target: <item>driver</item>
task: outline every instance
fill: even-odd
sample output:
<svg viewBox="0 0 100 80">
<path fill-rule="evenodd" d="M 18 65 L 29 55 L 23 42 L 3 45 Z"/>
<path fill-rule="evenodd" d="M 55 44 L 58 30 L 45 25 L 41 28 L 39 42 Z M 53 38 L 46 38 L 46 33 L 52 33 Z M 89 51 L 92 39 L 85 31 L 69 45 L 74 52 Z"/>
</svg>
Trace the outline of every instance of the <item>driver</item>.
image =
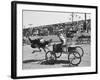
<svg viewBox="0 0 100 80">
<path fill-rule="evenodd" d="M 58 35 L 57 35 L 59 38 L 61 42 L 62 46 L 66 45 L 66 38 L 65 38 L 63 33 L 58 33 Z"/>
<path fill-rule="evenodd" d="M 60 46 L 63 51 L 68 51 L 64 49 L 68 49 L 63 47 L 67 47 L 66 42 L 66 38 L 65 38 L 63 33 L 59 32 L 61 33 L 57 33 L 59 34 L 57 35 L 59 38 L 61 42 L 61 43 L 57 45 L 61 45 Z"/>
</svg>

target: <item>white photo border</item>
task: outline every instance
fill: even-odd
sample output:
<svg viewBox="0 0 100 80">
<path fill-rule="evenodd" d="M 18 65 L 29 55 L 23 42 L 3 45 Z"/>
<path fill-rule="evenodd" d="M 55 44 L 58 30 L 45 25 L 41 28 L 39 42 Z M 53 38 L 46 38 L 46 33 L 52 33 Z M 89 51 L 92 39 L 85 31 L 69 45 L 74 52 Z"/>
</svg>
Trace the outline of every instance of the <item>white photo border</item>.
<svg viewBox="0 0 100 80">
<path fill-rule="evenodd" d="M 29 77 L 42 77 L 51 76 L 55 76 L 59 75 L 57 76 L 69 75 L 82 74 L 86 74 L 97 73 L 97 7 L 95 6 L 87 6 L 73 5 L 57 4 L 41 3 L 27 2 L 23 2 L 13 1 L 12 3 L 14 8 L 15 5 L 15 10 L 11 13 L 16 14 L 14 15 L 16 19 L 14 23 L 14 21 L 11 22 L 13 23 L 12 26 L 13 28 L 14 26 L 17 27 L 13 30 L 17 32 L 15 33 L 14 31 L 14 33 L 16 37 L 16 39 L 13 35 L 12 37 L 14 38 L 15 42 L 13 43 L 14 45 L 16 41 L 16 49 L 13 49 L 17 52 L 14 53 L 14 50 L 12 53 L 12 59 L 15 61 L 12 61 L 12 68 L 13 66 L 12 73 L 12 78 L 20 78 L 24 77 L 22 78 Z M 24 9 L 29 10 L 38 10 L 53 11 L 70 12 L 76 12 L 91 13 L 91 36 L 92 34 L 91 39 L 91 66 L 89 67 L 84 67 L 80 68 L 82 67 L 66 68 L 54 68 L 44 69 L 22 70 L 22 24 L 23 26 L 22 21 L 22 10 L 26 10 Z M 15 54 L 15 56 L 13 55 Z"/>
</svg>

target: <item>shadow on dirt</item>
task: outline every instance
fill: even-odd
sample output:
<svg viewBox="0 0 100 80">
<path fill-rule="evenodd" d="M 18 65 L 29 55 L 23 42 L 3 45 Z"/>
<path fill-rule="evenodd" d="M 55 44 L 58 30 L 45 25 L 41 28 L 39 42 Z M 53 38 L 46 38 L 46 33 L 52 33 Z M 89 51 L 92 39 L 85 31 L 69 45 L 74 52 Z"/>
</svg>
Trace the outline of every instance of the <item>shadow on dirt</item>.
<svg viewBox="0 0 100 80">
<path fill-rule="evenodd" d="M 59 60 L 53 61 L 55 60 L 51 60 L 47 61 L 43 61 L 39 64 L 44 65 L 48 65 L 61 64 L 67 64 L 71 63 L 67 60 Z"/>
<path fill-rule="evenodd" d="M 24 60 L 23 63 L 27 63 L 36 62 L 41 62 L 39 63 L 43 65 L 50 64 L 69 64 L 69 61 L 67 60 L 59 60 L 53 61 L 55 60 L 49 60 L 47 61 L 43 59 L 39 60 L 31 59 L 33 60 Z"/>
<path fill-rule="evenodd" d="M 43 59 L 41 60 L 37 60 L 31 59 L 33 60 L 24 60 L 23 63 L 25 64 L 30 63 L 34 62 L 32 63 L 37 62 L 36 64 L 45 65 L 52 65 L 61 64 L 63 68 L 64 67 L 77 67 L 69 64 L 71 63 L 67 60 L 59 60 L 53 61 L 55 60 L 49 60 L 47 61 Z M 78 65 L 77 64 L 77 66 L 78 66 Z"/>
<path fill-rule="evenodd" d="M 44 65 L 52 65 L 61 64 L 62 67 L 75 67 L 79 65 L 75 65 L 69 64 L 71 63 L 67 60 L 59 60 L 53 61 L 55 60 L 51 60 L 49 61 L 43 61 L 39 64 Z"/>
<path fill-rule="evenodd" d="M 35 60 L 34 59 L 30 60 L 24 60 L 23 63 L 25 64 L 30 63 L 34 62 L 32 63 L 37 62 L 36 64 L 45 65 L 52 65 L 61 64 L 63 68 L 64 67 L 77 67 L 69 64 L 71 63 L 67 60 L 59 60 L 53 61 L 55 60 L 49 60 L 47 61 L 43 59 L 39 60 Z M 78 65 L 77 64 L 77 66 L 78 66 Z"/>
<path fill-rule="evenodd" d="M 24 60 L 23 63 L 29 63 L 34 62 L 43 61 L 41 60 L 37 60 L 34 59 L 30 60 Z"/>
</svg>

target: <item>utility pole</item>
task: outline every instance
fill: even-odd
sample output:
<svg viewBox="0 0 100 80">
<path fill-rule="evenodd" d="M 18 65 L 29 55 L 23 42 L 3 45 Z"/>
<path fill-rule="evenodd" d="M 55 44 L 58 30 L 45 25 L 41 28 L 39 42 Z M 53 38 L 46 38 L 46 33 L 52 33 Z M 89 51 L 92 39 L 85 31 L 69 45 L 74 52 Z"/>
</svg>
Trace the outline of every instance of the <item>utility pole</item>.
<svg viewBox="0 0 100 80">
<path fill-rule="evenodd" d="M 73 22 L 74 12 L 72 12 L 72 24 Z"/>
<path fill-rule="evenodd" d="M 87 31 L 86 20 L 86 12 L 85 15 L 85 26 L 84 26 L 86 31 Z"/>
<path fill-rule="evenodd" d="M 86 13 L 84 13 L 85 21 L 84 19 L 83 30 L 86 31 L 87 30 L 86 26 L 87 28 L 86 23 Z"/>
</svg>

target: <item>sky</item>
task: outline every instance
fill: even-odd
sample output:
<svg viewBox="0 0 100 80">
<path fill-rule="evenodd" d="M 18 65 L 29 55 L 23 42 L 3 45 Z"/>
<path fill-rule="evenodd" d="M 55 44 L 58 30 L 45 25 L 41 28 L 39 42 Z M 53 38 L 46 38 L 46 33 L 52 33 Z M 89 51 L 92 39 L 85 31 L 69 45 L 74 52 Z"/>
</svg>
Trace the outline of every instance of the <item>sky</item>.
<svg viewBox="0 0 100 80">
<path fill-rule="evenodd" d="M 72 22 L 72 13 L 68 12 L 64 13 L 66 12 L 51 12 L 47 11 L 49 12 L 45 11 L 32 11 L 27 10 L 23 11 L 23 27 L 25 28 L 32 27 L 30 26 L 35 27 L 43 25 L 46 25 L 59 23 L 68 22 Z M 84 20 L 85 20 L 85 16 L 84 18 L 85 15 L 82 13 L 73 13 L 74 17 L 73 16 L 73 21 Z M 87 19 L 90 19 L 90 14 L 87 14 Z"/>
</svg>

